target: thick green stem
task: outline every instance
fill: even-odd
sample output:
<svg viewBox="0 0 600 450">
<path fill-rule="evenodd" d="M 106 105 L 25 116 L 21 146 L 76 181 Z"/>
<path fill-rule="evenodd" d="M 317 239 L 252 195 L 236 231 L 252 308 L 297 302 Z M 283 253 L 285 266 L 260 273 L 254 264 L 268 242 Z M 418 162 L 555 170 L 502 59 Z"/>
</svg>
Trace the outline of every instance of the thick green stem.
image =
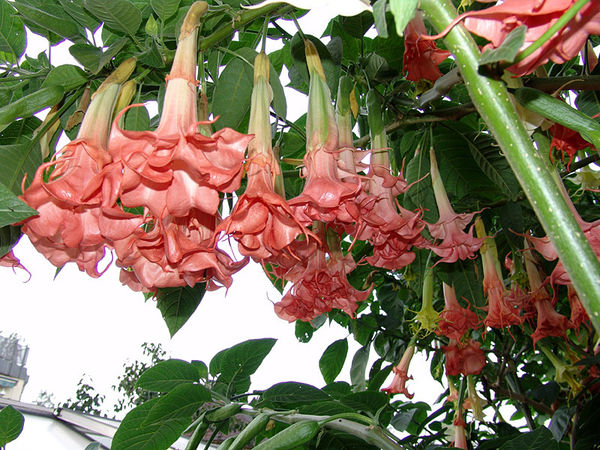
<svg viewBox="0 0 600 450">
<path fill-rule="evenodd" d="M 377 426 L 369 425 L 363 425 L 346 419 L 338 418 L 338 419 L 325 423 L 324 426 L 331 429 L 345 432 L 357 437 L 370 444 L 385 450 L 399 450 L 403 448 L 387 436 L 383 429 Z M 293 423 L 305 420 L 309 420 L 319 422 L 328 419 L 328 416 L 323 416 L 300 414 L 292 414 L 288 415 L 275 415 L 271 418 L 286 423 Z"/>
<path fill-rule="evenodd" d="M 555 247 L 560 258 L 597 330 L 600 330 L 600 264 L 581 230 L 540 155 L 535 149 L 518 116 L 510 100 L 506 89 L 502 82 L 487 78 L 478 73 L 479 50 L 471 36 L 462 25 L 456 25 L 446 36 L 444 40 L 447 47 L 453 54 L 474 105 L 492 132 L 528 198 L 548 236 Z M 431 24 L 438 30 L 442 30 L 458 15 L 450 0 L 421 0 L 421 7 Z"/>
<path fill-rule="evenodd" d="M 221 27 L 208 36 L 201 39 L 198 46 L 199 51 L 207 50 L 233 34 L 247 24 L 260 17 L 270 14 L 272 18 L 283 15 L 294 10 L 294 7 L 278 3 L 277 4 L 273 4 L 257 9 L 251 9 L 245 10 L 238 14 L 233 21 L 233 23 L 229 23 Z"/>
</svg>

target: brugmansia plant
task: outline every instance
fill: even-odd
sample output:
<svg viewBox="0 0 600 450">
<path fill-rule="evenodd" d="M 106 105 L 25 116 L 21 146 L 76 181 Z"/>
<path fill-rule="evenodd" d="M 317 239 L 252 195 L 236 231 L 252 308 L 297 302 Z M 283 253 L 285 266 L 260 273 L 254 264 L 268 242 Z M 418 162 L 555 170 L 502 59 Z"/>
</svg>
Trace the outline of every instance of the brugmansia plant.
<svg viewBox="0 0 600 450">
<path fill-rule="evenodd" d="M 164 449 L 184 435 L 189 450 L 216 443 L 222 448 L 512 448 L 592 448 L 599 440 L 600 225 L 598 151 L 600 144 L 600 70 L 596 50 L 600 43 L 600 3 L 596 0 L 505 0 L 497 4 L 443 0 L 266 1 L 255 6 L 240 0 L 100 0 L 0 0 L 0 265 L 26 268 L 11 251 L 23 233 L 55 267 L 74 263 L 91 277 L 103 276 L 103 261 L 112 260 L 121 270 L 120 282 L 155 299 L 172 335 L 185 323 L 207 291 L 232 285 L 235 273 L 253 259 L 281 292 L 273 313 L 294 325 L 298 340 L 307 341 L 328 320 L 342 324 L 361 346 L 352 359 L 351 383 L 336 380 L 347 357 L 348 340 L 333 341 L 319 361 L 324 387 L 285 381 L 263 391 L 250 391 L 250 379 L 274 345 L 274 339 L 249 340 L 218 353 L 210 362 L 163 361 L 143 374 L 137 386 L 160 395 L 128 412 L 113 440 L 113 449 Z M 429 356 L 432 377 L 446 388 L 436 407 L 410 399 L 425 385 L 411 378 L 411 359 L 419 351 Z M 51 47 L 66 41 L 78 65 L 54 65 L 49 51 L 27 56 L 26 32 L 43 36 Z M 304 34 L 298 19 L 311 7 L 336 12 L 321 38 Z M 279 77 L 285 71 L 290 79 L 288 87 L 306 95 L 305 114 L 293 121 L 287 117 L 286 96 Z M 1 410 L 0 419 L 23 423 L 12 410 Z M 156 102 L 159 114 L 151 118 L 146 105 Z M 278 44 L 267 55 L 267 40 Z M 71 142 L 56 144 L 63 135 Z"/>
</svg>

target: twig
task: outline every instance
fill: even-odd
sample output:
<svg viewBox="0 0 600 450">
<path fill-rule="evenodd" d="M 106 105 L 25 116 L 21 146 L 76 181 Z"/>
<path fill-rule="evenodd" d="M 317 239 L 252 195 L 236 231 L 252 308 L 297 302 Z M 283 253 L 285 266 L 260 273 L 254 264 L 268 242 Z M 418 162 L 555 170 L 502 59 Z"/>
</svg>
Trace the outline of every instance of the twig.
<svg viewBox="0 0 600 450">
<path fill-rule="evenodd" d="M 472 104 L 468 103 L 458 107 L 449 108 L 414 117 L 397 119 L 385 126 L 386 133 L 389 134 L 405 126 L 423 123 L 441 122 L 449 120 L 456 120 L 476 110 Z M 370 137 L 368 135 L 360 138 L 354 141 L 354 145 L 358 148 L 362 148 L 370 141 Z"/>
</svg>

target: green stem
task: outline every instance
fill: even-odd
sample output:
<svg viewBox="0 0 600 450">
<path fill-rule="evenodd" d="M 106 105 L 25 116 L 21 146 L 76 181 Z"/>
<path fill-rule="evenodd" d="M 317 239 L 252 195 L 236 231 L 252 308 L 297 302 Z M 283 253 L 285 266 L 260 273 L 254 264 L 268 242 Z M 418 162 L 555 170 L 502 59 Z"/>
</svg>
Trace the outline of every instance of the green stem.
<svg viewBox="0 0 600 450">
<path fill-rule="evenodd" d="M 596 329 L 600 331 L 600 263 L 578 225 L 572 213 L 540 155 L 534 147 L 508 96 L 507 90 L 501 82 L 481 76 L 478 72 L 478 64 L 480 53 L 476 44 L 471 36 L 462 25 L 456 25 L 444 38 L 446 46 L 453 54 L 473 103 L 493 134 L 521 185 L 547 234 L 555 248 L 580 297 Z M 421 0 L 421 8 L 436 29 L 443 30 L 458 15 L 450 0 Z"/>
<path fill-rule="evenodd" d="M 346 419 L 338 418 L 338 419 L 325 423 L 324 426 L 331 429 L 348 433 L 361 439 L 365 442 L 385 450 L 398 450 L 404 448 L 389 438 L 380 427 L 371 425 L 363 425 Z M 330 418 L 327 416 L 322 416 L 302 414 L 282 415 L 277 414 L 271 417 L 275 420 L 287 423 L 293 423 L 305 420 L 309 420 L 317 422 L 321 422 Z"/>
<path fill-rule="evenodd" d="M 201 39 L 198 45 L 198 50 L 200 51 L 207 50 L 236 32 L 245 25 L 260 17 L 262 17 L 275 11 L 271 16 L 280 16 L 294 10 L 296 8 L 289 6 L 283 6 L 280 3 L 276 4 L 268 5 L 262 8 L 246 10 L 242 12 L 234 19 L 233 24 L 229 23 L 221 27 L 207 37 Z"/>
<path fill-rule="evenodd" d="M 511 65 L 520 62 L 532 54 L 542 46 L 549 40 L 571 20 L 590 0 L 579 0 L 569 9 L 549 28 L 535 41 L 517 55 L 514 61 Z"/>
</svg>

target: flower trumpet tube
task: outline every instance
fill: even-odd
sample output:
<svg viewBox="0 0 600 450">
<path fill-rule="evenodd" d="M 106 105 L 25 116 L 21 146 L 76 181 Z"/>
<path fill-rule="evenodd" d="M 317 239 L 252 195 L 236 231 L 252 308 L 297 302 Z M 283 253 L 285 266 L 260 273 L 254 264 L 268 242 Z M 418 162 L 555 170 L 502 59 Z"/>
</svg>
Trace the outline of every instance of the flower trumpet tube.
<svg viewBox="0 0 600 450">
<path fill-rule="evenodd" d="M 441 258 L 438 262 L 454 263 L 459 259 L 463 260 L 475 257 L 475 253 L 480 247 L 484 240 L 473 236 L 473 226 L 467 234 L 463 231 L 473 218 L 473 216 L 478 212 L 457 214 L 453 209 L 449 200 L 440 175 L 433 147 L 430 151 L 431 178 L 436 201 L 439 213 L 439 220 L 434 224 L 429 224 L 428 227 L 431 234 L 434 238 L 442 240 L 440 243 L 435 243 L 431 245 L 431 250 Z"/>
<path fill-rule="evenodd" d="M 41 165 L 37 170 L 31 185 L 24 192 L 22 198 L 27 204 L 38 211 L 39 215 L 25 221 L 23 225 L 23 232 L 28 235 L 34 246 L 53 264 L 59 267 L 70 261 L 75 262 L 81 270 L 93 277 L 101 276 L 97 266 L 105 254 L 106 241 L 99 228 L 99 221 L 102 215 L 100 205 L 102 201 L 101 192 L 95 191 L 85 200 L 82 195 L 90 183 L 111 160 L 107 145 L 110 125 L 114 107 L 121 85 L 131 74 L 135 66 L 135 59 L 129 59 L 124 62 L 95 92 L 80 127 L 77 138 L 62 148 L 50 162 Z M 129 223 L 126 232 L 136 226 L 139 222 Z"/>
<path fill-rule="evenodd" d="M 327 85 L 323 69 L 315 46 L 308 39 L 305 43 L 306 56 L 310 78 L 309 93 L 309 104 L 307 116 L 306 133 L 307 137 L 306 152 L 304 159 L 306 181 L 303 191 L 298 197 L 291 199 L 289 203 L 297 218 L 305 225 L 310 225 L 315 219 L 328 223 L 336 222 L 346 224 L 354 222 L 358 214 L 358 209 L 355 203 L 355 198 L 362 186 L 359 181 L 354 182 L 342 181 L 338 164 L 338 133 L 329 89 Z"/>
<path fill-rule="evenodd" d="M 111 168 L 111 173 L 105 173 L 106 178 L 113 181 L 108 184 L 112 202 L 119 200 L 126 207 L 147 207 L 154 217 L 161 218 L 167 215 L 185 217 L 192 209 L 198 209 L 208 214 L 215 214 L 219 207 L 219 192 L 232 192 L 239 187 L 243 171 L 244 152 L 251 137 L 227 128 L 222 129 L 211 136 L 205 136 L 198 131 L 197 108 L 196 54 L 198 27 L 202 15 L 207 9 L 207 2 L 197 2 L 192 5 L 182 25 L 174 60 L 167 82 L 164 104 L 159 125 L 155 131 L 128 131 L 118 127 L 119 118 L 128 110 L 124 109 L 116 119 L 111 135 L 110 151 L 116 163 Z"/>
<path fill-rule="evenodd" d="M 231 214 L 217 229 L 231 235 L 238 241 L 240 253 L 249 256 L 259 262 L 276 262 L 284 252 L 293 259 L 294 252 L 290 247 L 299 236 L 310 237 L 315 236 L 297 220 L 286 202 L 274 189 L 276 176 L 280 174 L 279 164 L 273 152 L 272 146 L 271 129 L 269 121 L 269 106 L 272 96 L 271 89 L 268 81 L 269 73 L 269 62 L 266 54 L 260 53 L 256 58 L 254 64 L 254 86 L 251 102 L 249 133 L 255 135 L 248 147 L 248 157 L 246 168 L 248 180 L 246 190 L 239 198 Z"/>
<path fill-rule="evenodd" d="M 393 368 L 394 377 L 389 387 L 383 389 L 381 390 L 389 394 L 396 394 L 400 393 L 404 394 L 407 398 L 412 399 L 414 394 L 409 393 L 406 387 L 406 382 L 413 377 L 408 375 L 409 366 L 415 351 L 415 344 L 414 339 L 412 339 L 405 351 L 398 365 Z"/>
<path fill-rule="evenodd" d="M 417 328 L 425 330 L 427 332 L 431 332 L 436 330 L 440 315 L 433 306 L 433 268 L 427 268 L 423 278 L 423 296 L 421 309 L 416 314 L 414 319 L 417 324 Z"/>
</svg>

